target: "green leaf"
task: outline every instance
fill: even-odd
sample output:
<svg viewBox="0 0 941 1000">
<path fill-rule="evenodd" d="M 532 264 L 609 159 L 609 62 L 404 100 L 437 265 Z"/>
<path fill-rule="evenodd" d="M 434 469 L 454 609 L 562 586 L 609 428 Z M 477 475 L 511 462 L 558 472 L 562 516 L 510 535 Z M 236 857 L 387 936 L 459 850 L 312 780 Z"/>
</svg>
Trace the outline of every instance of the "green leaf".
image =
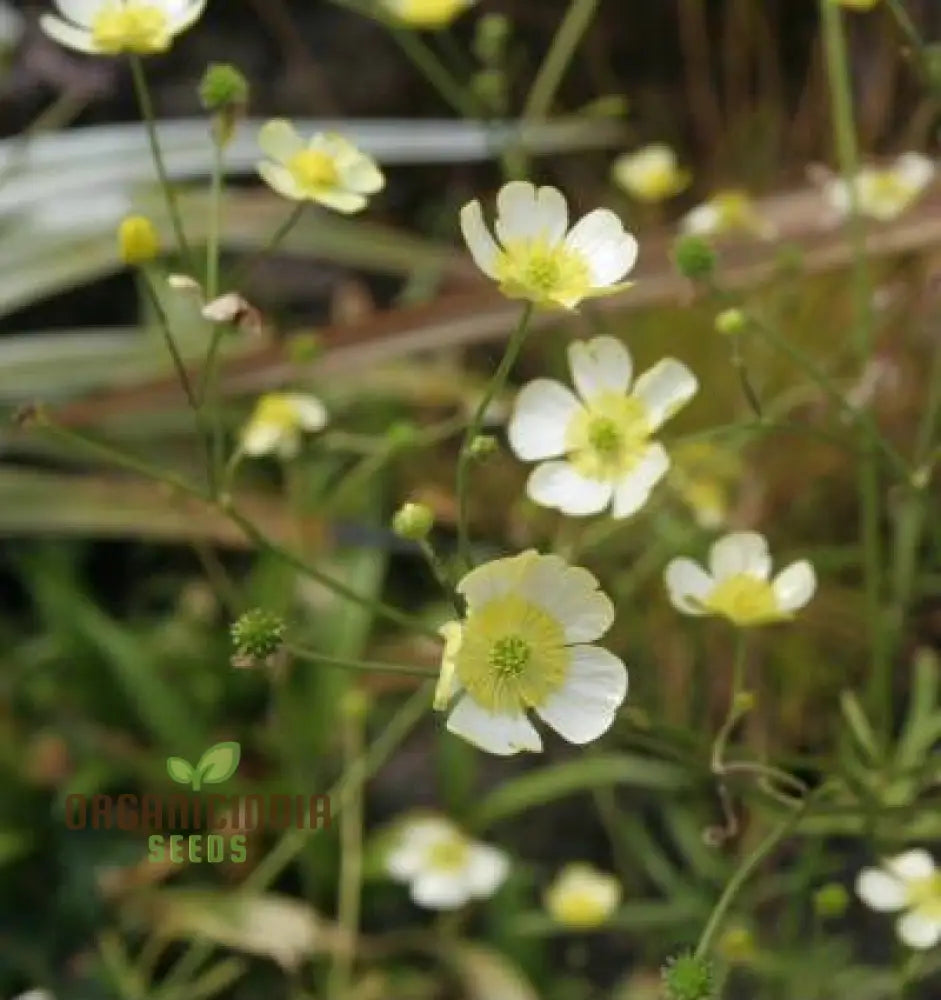
<svg viewBox="0 0 941 1000">
<path fill-rule="evenodd" d="M 180 757 L 172 756 L 167 759 L 167 771 L 172 780 L 181 784 L 191 784 L 195 774 L 193 767 L 184 759 Z"/>
<path fill-rule="evenodd" d="M 212 746 L 202 755 L 196 769 L 198 777 L 200 783 L 214 784 L 224 782 L 233 776 L 239 764 L 241 752 L 240 744 L 233 741 L 227 741 Z"/>
<path fill-rule="evenodd" d="M 576 760 L 546 768 L 504 783 L 486 797 L 479 805 L 474 824 L 478 829 L 487 827 L 496 822 L 529 809 L 585 790 L 619 784 L 658 790 L 678 790 L 691 785 L 692 777 L 673 764 L 630 754 L 612 754 Z"/>
</svg>

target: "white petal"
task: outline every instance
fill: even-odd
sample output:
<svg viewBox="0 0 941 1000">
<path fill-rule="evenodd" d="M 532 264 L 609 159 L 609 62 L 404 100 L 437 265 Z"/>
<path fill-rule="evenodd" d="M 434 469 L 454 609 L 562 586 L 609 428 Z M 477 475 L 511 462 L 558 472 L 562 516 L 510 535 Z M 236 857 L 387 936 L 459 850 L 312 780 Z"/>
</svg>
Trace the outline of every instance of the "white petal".
<svg viewBox="0 0 941 1000">
<path fill-rule="evenodd" d="M 603 392 L 626 393 L 631 382 L 633 368 L 631 355 L 625 345 L 614 337 L 602 336 L 586 342 L 573 342 L 568 349 L 569 362 L 575 386 L 580 396 L 586 401 Z"/>
<path fill-rule="evenodd" d="M 879 869 L 870 868 L 862 871 L 856 880 L 856 891 L 861 900 L 872 909 L 879 912 L 894 912 L 904 908 L 907 898 L 907 891 L 903 882 L 891 875 Z"/>
<path fill-rule="evenodd" d="M 681 221 L 681 229 L 688 234 L 704 236 L 713 235 L 718 228 L 720 220 L 720 214 L 716 206 L 711 203 L 706 203 L 691 210 Z"/>
<path fill-rule="evenodd" d="M 82 27 L 90 28 L 103 4 L 103 0 L 55 0 L 55 5 L 64 17 L 73 24 Z"/>
<path fill-rule="evenodd" d="M 469 611 L 474 611 L 517 588 L 520 580 L 531 562 L 540 556 L 535 550 L 528 550 L 516 556 L 494 560 L 474 569 L 459 582 L 456 589 L 466 600 Z"/>
<path fill-rule="evenodd" d="M 679 558 L 671 561 L 665 570 L 665 580 L 671 604 L 684 614 L 699 615 L 705 614 L 702 605 L 714 587 L 714 582 L 698 563 L 686 558 Z"/>
<path fill-rule="evenodd" d="M 464 206 L 460 214 L 460 223 L 463 236 L 474 261 L 478 268 L 489 277 L 496 278 L 496 263 L 500 255 L 500 250 L 484 222 L 482 209 L 479 201 L 473 201 Z"/>
<path fill-rule="evenodd" d="M 569 675 L 564 686 L 536 710 L 538 715 L 565 739 L 577 745 L 582 745 L 598 738 L 609 729 L 627 693 L 628 677 L 626 668 L 621 660 L 605 649 L 595 646 L 576 646 L 572 648 L 572 660 Z"/>
<path fill-rule="evenodd" d="M 621 220 L 611 210 L 597 209 L 586 216 L 572 229 L 565 241 L 568 247 L 580 253 L 585 259 L 590 269 L 593 287 L 606 287 L 619 281 L 634 267 L 638 254 L 638 245 L 636 239 L 624 230 Z"/>
<path fill-rule="evenodd" d="M 450 621 L 439 628 L 439 633 L 445 641 L 438 681 L 434 692 L 433 705 L 434 711 L 445 711 L 461 688 L 461 684 L 457 675 L 455 659 L 459 651 L 463 638 L 463 630 L 459 621 Z"/>
<path fill-rule="evenodd" d="M 307 196 L 300 188 L 293 176 L 286 168 L 278 164 L 267 161 L 263 161 L 257 164 L 258 173 L 267 184 L 276 192 L 286 198 L 297 201 L 305 200 Z"/>
<path fill-rule="evenodd" d="M 895 168 L 900 178 L 914 190 L 919 192 L 931 182 L 935 173 L 935 165 L 931 160 L 918 153 L 911 152 L 902 155 L 897 161 Z"/>
<path fill-rule="evenodd" d="M 304 141 L 292 123 L 285 119 L 273 119 L 265 124 L 259 132 L 258 145 L 267 156 L 279 163 L 283 163 L 305 148 Z"/>
<path fill-rule="evenodd" d="M 353 214 L 361 211 L 367 206 L 367 199 L 363 194 L 331 188 L 323 188 L 311 195 L 313 200 L 324 206 L 346 215 Z"/>
<path fill-rule="evenodd" d="M 71 49 L 88 54 L 96 54 L 98 50 L 94 42 L 91 32 L 72 25 L 52 15 L 45 14 L 40 17 L 40 25 L 45 34 L 60 44 Z"/>
<path fill-rule="evenodd" d="M 932 948 L 941 941 L 941 921 L 929 917 L 916 910 L 905 914 L 898 922 L 898 934 L 903 943 L 911 948 L 921 950 Z"/>
<path fill-rule="evenodd" d="M 607 632 L 614 620 L 614 608 L 612 602 L 599 588 L 599 581 L 586 569 L 569 565 L 562 557 L 555 555 L 539 555 L 529 562 L 518 583 L 518 593 L 544 610 L 563 626 L 566 643 L 581 643 L 594 641 Z"/>
<path fill-rule="evenodd" d="M 811 564 L 807 560 L 802 560 L 791 565 L 777 575 L 773 581 L 773 588 L 779 609 L 785 612 L 794 612 L 805 606 L 813 597 L 817 584 L 815 572 Z"/>
<path fill-rule="evenodd" d="M 299 424 L 305 431 L 315 432 L 324 428 L 328 421 L 328 414 L 322 402 L 314 396 L 295 393 L 288 393 L 283 397 L 293 406 Z"/>
<path fill-rule="evenodd" d="M 411 884 L 411 897 L 416 904 L 428 909 L 443 910 L 457 909 L 468 901 L 470 894 L 464 879 L 460 875 L 448 874 L 437 871 L 426 871 L 419 874 Z"/>
<path fill-rule="evenodd" d="M 647 409 L 647 415 L 651 430 L 656 430 L 689 401 L 698 391 L 699 383 L 695 376 L 683 363 L 671 358 L 666 358 L 659 362 L 638 378 L 631 394 L 642 401 Z"/>
<path fill-rule="evenodd" d="M 254 457 L 271 454 L 280 450 L 285 433 L 282 427 L 272 423 L 250 422 L 243 431 L 241 442 L 241 449 L 246 455 Z"/>
<path fill-rule="evenodd" d="M 454 734 L 462 737 L 482 750 L 499 756 L 509 756 L 524 751 L 538 752 L 542 750 L 542 743 L 538 733 L 525 715 L 496 715 L 488 712 L 469 696 L 465 695 L 448 718 L 447 729 Z"/>
<path fill-rule="evenodd" d="M 771 571 L 771 560 L 766 539 L 756 532 L 733 532 L 716 541 L 711 548 L 709 560 L 710 571 L 717 582 L 742 574 L 748 574 L 767 581 Z"/>
<path fill-rule="evenodd" d="M 548 379 L 537 379 L 524 387 L 517 397 L 508 428 L 508 437 L 511 448 L 518 457 L 525 461 L 533 461 L 556 457 L 566 452 L 566 434 L 572 420 L 581 409 L 581 405 L 572 392 L 559 383 Z"/>
<path fill-rule="evenodd" d="M 610 504 L 613 493 L 612 483 L 584 478 L 572 465 L 564 461 L 551 461 L 538 466 L 529 477 L 526 488 L 527 494 L 535 503 L 558 510 L 570 516 L 584 516 L 600 513 Z"/>
<path fill-rule="evenodd" d="M 498 213 L 495 228 L 497 236 L 504 245 L 520 240 L 543 240 L 552 245 L 558 244 L 564 237 L 568 224 L 568 212 L 566 200 L 559 190 L 551 187 L 537 188 L 529 182 L 516 181 L 505 184 L 496 197 Z"/>
<path fill-rule="evenodd" d="M 471 894 L 477 898 L 488 898 L 503 884 L 509 872 L 509 859 L 504 852 L 490 845 L 480 843 L 472 845 L 466 875 L 466 883 Z"/>
<path fill-rule="evenodd" d="M 844 217 L 849 213 L 851 205 L 850 186 L 843 178 L 830 180 L 824 187 L 824 198 L 839 217 Z"/>
<path fill-rule="evenodd" d="M 905 882 L 911 882 L 923 880 L 930 878 L 934 875 L 936 867 L 931 855 L 923 849 L 914 849 L 886 861 L 885 866 L 893 875 Z"/>
<path fill-rule="evenodd" d="M 174 35 L 178 34 L 192 26 L 201 16 L 205 9 L 208 0 L 194 0 L 194 2 L 180 4 L 181 9 L 176 17 L 172 19 L 171 28 Z"/>
<path fill-rule="evenodd" d="M 664 447 L 657 442 L 648 447 L 644 456 L 637 466 L 615 486 L 612 514 L 614 518 L 625 518 L 638 512 L 648 500 L 653 489 L 667 473 L 670 467 L 670 459 Z"/>
<path fill-rule="evenodd" d="M 376 194 L 385 187 L 385 176 L 375 163 L 368 157 L 360 155 L 356 160 L 343 168 L 341 174 L 341 178 L 343 185 L 353 192 L 364 194 Z"/>
</svg>

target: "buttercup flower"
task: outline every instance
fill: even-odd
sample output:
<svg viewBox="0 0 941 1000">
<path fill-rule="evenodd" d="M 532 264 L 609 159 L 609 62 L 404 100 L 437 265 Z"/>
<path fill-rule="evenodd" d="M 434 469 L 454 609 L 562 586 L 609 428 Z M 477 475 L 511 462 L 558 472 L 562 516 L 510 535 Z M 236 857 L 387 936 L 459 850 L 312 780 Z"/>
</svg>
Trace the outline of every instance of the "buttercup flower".
<svg viewBox="0 0 941 1000">
<path fill-rule="evenodd" d="M 55 5 L 62 16 L 47 14 L 40 19 L 41 26 L 47 35 L 66 47 L 88 54 L 115 55 L 123 53 L 150 55 L 168 50 L 174 38 L 192 26 L 200 17 L 208 0 L 55 0 Z"/>
<path fill-rule="evenodd" d="M 612 175 L 616 183 L 630 195 L 641 201 L 652 203 L 666 200 L 680 193 L 688 187 L 691 179 L 689 171 L 680 168 L 675 153 L 669 146 L 662 144 L 651 144 L 631 154 L 626 154 L 617 159 L 612 168 Z"/>
<path fill-rule="evenodd" d="M 410 884 L 410 894 L 415 904 L 430 909 L 445 910 L 456 909 L 472 899 L 486 898 L 492 895 L 505 880 L 509 871 L 509 858 L 495 847 L 469 839 L 455 826 L 444 818 L 429 816 L 414 819 L 403 825 L 395 845 L 386 857 L 386 869 L 394 880 Z"/>
<path fill-rule="evenodd" d="M 545 899 L 546 909 L 556 922 L 572 929 L 589 929 L 603 924 L 618 906 L 622 893 L 620 882 L 612 875 L 599 871 L 589 864 L 573 863 L 563 868 L 546 892 Z"/>
<path fill-rule="evenodd" d="M 433 29 L 446 27 L 459 16 L 475 4 L 477 0 L 381 0 L 381 4 L 392 17 L 413 27 L 425 29 Z"/>
<path fill-rule="evenodd" d="M 541 752 L 542 740 L 526 713 L 531 709 L 570 743 L 581 745 L 596 739 L 609 729 L 628 690 L 627 670 L 619 658 L 592 643 L 606 632 L 614 620 L 613 604 L 598 588 L 598 580 L 587 570 L 570 566 L 560 557 L 530 550 L 514 557 L 498 559 L 470 571 L 456 587 L 466 600 L 466 619 L 443 626 L 445 646 L 434 708 L 444 711 L 456 696 L 458 702 L 448 718 L 447 729 L 490 753 L 505 756 L 524 751 Z"/>
<path fill-rule="evenodd" d="M 762 217 L 750 195 L 743 190 L 731 189 L 718 192 L 707 201 L 690 211 L 681 221 L 681 229 L 688 234 L 710 237 L 731 234 L 745 234 L 769 239 L 775 235 L 774 226 Z"/>
<path fill-rule="evenodd" d="M 816 589 L 816 575 L 810 563 L 805 560 L 795 562 L 771 579 L 771 560 L 766 539 L 756 532 L 734 532 L 716 541 L 710 550 L 709 573 L 692 560 L 684 558 L 675 559 L 667 566 L 665 578 L 671 602 L 681 612 L 692 615 L 719 615 L 742 627 L 759 626 L 788 620 L 810 601 Z"/>
<path fill-rule="evenodd" d="M 326 426 L 328 418 L 325 406 L 314 396 L 292 393 L 271 393 L 260 398 L 248 422 L 243 429 L 241 437 L 241 449 L 244 454 L 254 457 L 274 454 L 285 460 L 295 457 L 300 450 L 303 432 L 317 432 Z"/>
<path fill-rule="evenodd" d="M 865 904 L 879 912 L 904 912 L 897 925 L 898 934 L 903 943 L 914 949 L 929 949 L 941 942 L 941 874 L 937 870 L 931 856 L 925 850 L 912 850 L 884 862 L 881 869 L 871 868 L 863 870 L 857 879 L 856 892 Z"/>
<path fill-rule="evenodd" d="M 741 476 L 742 464 L 737 454 L 730 449 L 717 446 L 714 442 L 693 440 L 677 445 L 672 454 L 672 466 L 670 472 L 670 483 L 680 498 L 690 510 L 700 526 L 706 528 L 717 528 L 725 522 L 729 512 L 732 488 Z"/>
<path fill-rule="evenodd" d="M 932 161 L 918 153 L 910 152 L 899 157 L 891 166 L 883 168 L 867 167 L 860 170 L 853 183 L 855 189 L 857 205 L 860 214 L 879 221 L 890 221 L 900 216 L 914 204 L 935 177 L 936 167 Z M 825 195 L 831 206 L 842 219 L 848 216 L 851 210 L 850 186 L 843 178 L 835 178 L 825 187 Z"/>
<path fill-rule="evenodd" d="M 345 214 L 357 213 L 366 207 L 368 196 L 383 190 L 385 179 L 374 160 L 361 152 L 342 136 L 331 133 L 318 133 L 306 144 L 289 120 L 275 119 L 267 123 L 259 133 L 259 145 L 269 159 L 258 163 L 258 172 L 268 185 L 285 198 L 297 201 L 311 200 Z"/>
<path fill-rule="evenodd" d="M 461 210 L 461 229 L 477 267 L 499 284 L 501 291 L 510 298 L 526 299 L 542 307 L 574 309 L 584 298 L 612 294 L 627 286 L 619 283 L 634 266 L 638 252 L 637 240 L 625 231 L 620 220 L 610 211 L 601 208 L 588 214 L 569 231 L 568 205 L 562 193 L 553 187 L 537 188 L 529 182 L 509 182 L 497 195 L 496 242 L 485 224 L 481 204 L 474 200 Z"/>
<path fill-rule="evenodd" d="M 664 359 L 638 378 L 631 389 L 633 361 L 626 347 L 614 337 L 602 336 L 587 342 L 575 342 L 569 346 L 569 361 L 577 395 L 561 384 L 550 379 L 538 379 L 525 386 L 517 398 L 508 431 L 511 448 L 522 461 L 540 461 L 527 482 L 527 495 L 535 502 L 575 517 L 599 513 L 610 505 L 614 517 L 622 518 L 638 512 L 671 465 L 664 447 L 650 437 L 697 392 L 698 382 L 684 365 L 673 359 Z"/>
</svg>

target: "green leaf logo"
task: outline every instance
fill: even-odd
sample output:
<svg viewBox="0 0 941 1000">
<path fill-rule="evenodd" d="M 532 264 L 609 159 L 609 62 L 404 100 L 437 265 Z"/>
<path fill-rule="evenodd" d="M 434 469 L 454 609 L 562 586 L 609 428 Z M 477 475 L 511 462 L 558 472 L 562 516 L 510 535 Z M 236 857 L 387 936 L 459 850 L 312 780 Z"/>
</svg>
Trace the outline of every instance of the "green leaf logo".
<svg viewBox="0 0 941 1000">
<path fill-rule="evenodd" d="M 194 791 L 199 791 L 203 784 L 216 784 L 224 782 L 233 776 L 240 762 L 241 751 L 240 744 L 234 741 L 226 741 L 212 746 L 204 752 L 195 768 L 184 759 L 179 757 L 170 757 L 167 761 L 168 775 L 177 783 L 190 785 Z"/>
</svg>

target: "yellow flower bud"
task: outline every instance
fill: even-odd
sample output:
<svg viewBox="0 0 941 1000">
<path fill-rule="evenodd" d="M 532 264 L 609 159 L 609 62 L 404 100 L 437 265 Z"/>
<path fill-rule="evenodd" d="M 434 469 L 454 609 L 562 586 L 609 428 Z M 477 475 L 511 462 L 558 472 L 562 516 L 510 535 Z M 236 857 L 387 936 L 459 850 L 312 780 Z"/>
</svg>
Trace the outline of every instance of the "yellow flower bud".
<svg viewBox="0 0 941 1000">
<path fill-rule="evenodd" d="M 142 216 L 129 216 L 121 222 L 118 232 L 118 241 L 122 260 L 129 265 L 139 265 L 147 263 L 155 259 L 160 251 L 159 237 L 153 224 L 149 218 Z"/>
</svg>

